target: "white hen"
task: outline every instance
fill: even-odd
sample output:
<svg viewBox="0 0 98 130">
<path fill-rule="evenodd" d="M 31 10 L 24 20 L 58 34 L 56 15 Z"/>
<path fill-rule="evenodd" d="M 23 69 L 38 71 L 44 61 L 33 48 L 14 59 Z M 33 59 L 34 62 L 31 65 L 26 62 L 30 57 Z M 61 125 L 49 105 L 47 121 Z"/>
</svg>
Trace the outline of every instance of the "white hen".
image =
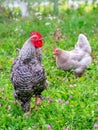
<svg viewBox="0 0 98 130">
<path fill-rule="evenodd" d="M 80 34 L 78 38 L 78 40 L 77 44 L 76 44 L 74 49 L 70 51 L 66 51 L 58 48 L 55 48 L 53 53 L 56 57 L 56 63 L 57 67 L 63 70 L 69 70 L 73 69 L 76 75 L 77 76 L 81 76 L 81 75 L 84 71 L 89 65 L 90 64 L 92 59 L 90 55 L 91 53 L 91 48 L 89 42 L 86 37 L 85 35 L 81 34 Z"/>
</svg>

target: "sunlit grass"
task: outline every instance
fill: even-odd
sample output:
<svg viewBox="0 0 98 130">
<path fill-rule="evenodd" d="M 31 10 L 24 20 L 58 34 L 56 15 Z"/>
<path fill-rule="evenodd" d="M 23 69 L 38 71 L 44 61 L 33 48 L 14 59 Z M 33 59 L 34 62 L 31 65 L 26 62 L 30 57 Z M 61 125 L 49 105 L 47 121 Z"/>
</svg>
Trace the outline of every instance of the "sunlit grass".
<svg viewBox="0 0 98 130">
<path fill-rule="evenodd" d="M 92 4 L 88 4 L 85 8 L 85 11 L 88 12 L 92 11 L 93 9 L 93 8 Z"/>
</svg>

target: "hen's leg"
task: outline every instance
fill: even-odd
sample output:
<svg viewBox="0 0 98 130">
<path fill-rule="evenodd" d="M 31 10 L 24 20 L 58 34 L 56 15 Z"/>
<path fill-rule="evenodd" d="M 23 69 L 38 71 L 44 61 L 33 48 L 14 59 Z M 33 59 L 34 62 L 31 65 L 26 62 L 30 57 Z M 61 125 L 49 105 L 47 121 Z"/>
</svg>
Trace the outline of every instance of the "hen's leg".
<svg viewBox="0 0 98 130">
<path fill-rule="evenodd" d="M 75 70 L 76 77 L 81 77 L 83 74 L 86 67 L 87 66 L 83 65 L 78 68 L 76 69 Z"/>
</svg>

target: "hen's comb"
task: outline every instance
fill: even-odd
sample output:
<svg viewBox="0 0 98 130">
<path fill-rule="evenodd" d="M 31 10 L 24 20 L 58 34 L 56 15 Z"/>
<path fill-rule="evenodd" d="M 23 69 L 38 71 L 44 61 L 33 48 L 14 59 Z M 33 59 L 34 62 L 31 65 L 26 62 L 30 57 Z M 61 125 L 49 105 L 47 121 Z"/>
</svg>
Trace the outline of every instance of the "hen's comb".
<svg viewBox="0 0 98 130">
<path fill-rule="evenodd" d="M 56 52 L 57 48 L 54 48 L 53 52 Z"/>
</svg>

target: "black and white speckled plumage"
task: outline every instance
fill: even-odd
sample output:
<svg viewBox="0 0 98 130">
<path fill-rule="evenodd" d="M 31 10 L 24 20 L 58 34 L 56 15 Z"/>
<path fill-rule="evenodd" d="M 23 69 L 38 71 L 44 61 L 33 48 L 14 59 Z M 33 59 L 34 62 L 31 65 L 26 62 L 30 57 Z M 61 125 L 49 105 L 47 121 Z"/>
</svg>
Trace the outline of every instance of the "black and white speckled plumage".
<svg viewBox="0 0 98 130">
<path fill-rule="evenodd" d="M 21 105 L 22 108 L 25 112 L 29 110 L 30 108 L 30 101 L 32 96 L 35 95 L 41 95 L 41 93 L 47 86 L 46 76 L 44 68 L 41 63 L 41 52 L 40 48 L 39 50 L 33 46 L 31 44 L 30 40 L 27 40 L 23 46 L 24 47 L 20 50 L 19 55 L 14 61 L 12 68 L 11 75 L 11 80 L 14 87 L 14 93 L 15 99 L 17 99 Z"/>
</svg>

